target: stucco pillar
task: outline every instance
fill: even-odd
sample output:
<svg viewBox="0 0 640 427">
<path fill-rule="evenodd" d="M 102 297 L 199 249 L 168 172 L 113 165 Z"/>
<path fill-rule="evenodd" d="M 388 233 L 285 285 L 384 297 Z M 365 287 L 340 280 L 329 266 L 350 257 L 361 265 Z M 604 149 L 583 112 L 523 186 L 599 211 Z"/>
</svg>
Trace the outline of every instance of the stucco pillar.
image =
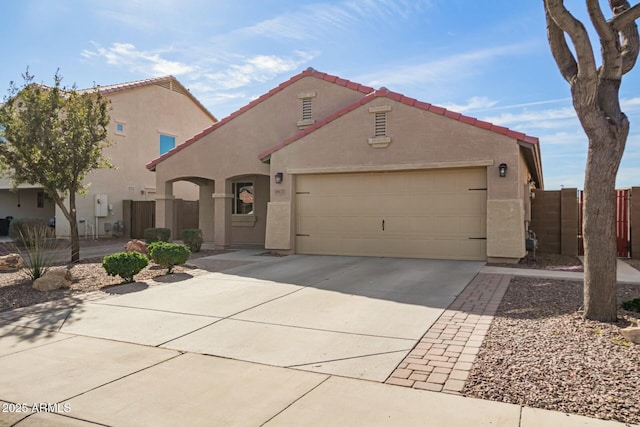
<svg viewBox="0 0 640 427">
<path fill-rule="evenodd" d="M 209 181 L 199 184 L 199 227 L 202 232 L 203 238 L 205 242 L 214 242 L 215 234 L 214 226 L 215 228 L 214 213 L 215 205 L 213 196 L 214 192 L 214 181 Z"/>
<path fill-rule="evenodd" d="M 226 249 L 230 247 L 231 243 L 232 209 L 233 198 L 231 181 L 227 179 L 219 179 L 215 181 L 215 188 L 216 192 L 211 195 L 214 201 L 214 215 L 215 219 L 214 226 L 214 243 L 216 249 Z"/>
<path fill-rule="evenodd" d="M 165 181 L 164 185 L 158 187 L 164 189 L 164 194 L 157 194 L 155 198 L 156 202 L 155 204 L 156 216 L 156 227 L 161 228 L 168 228 L 171 230 L 171 234 L 175 239 L 174 220 L 174 202 L 175 198 L 172 193 L 173 189 L 172 183 L 166 183 Z"/>
</svg>

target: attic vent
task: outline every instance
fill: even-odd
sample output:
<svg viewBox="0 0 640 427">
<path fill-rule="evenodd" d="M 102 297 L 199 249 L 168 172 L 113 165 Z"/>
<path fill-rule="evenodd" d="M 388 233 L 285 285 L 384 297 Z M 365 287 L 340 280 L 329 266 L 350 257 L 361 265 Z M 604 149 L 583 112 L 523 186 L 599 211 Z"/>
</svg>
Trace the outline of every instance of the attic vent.
<svg viewBox="0 0 640 427">
<path fill-rule="evenodd" d="M 312 99 L 316 96 L 316 92 L 306 92 L 302 93 L 299 93 L 297 97 L 302 101 L 302 115 L 301 119 L 297 123 L 298 129 L 303 129 L 315 123 L 315 121 L 313 118 L 312 103 Z"/>
<path fill-rule="evenodd" d="M 167 80 L 159 83 L 157 83 L 157 85 L 166 89 L 169 90 L 185 95 L 187 95 L 182 89 L 171 80 Z"/>
<path fill-rule="evenodd" d="M 310 98 L 306 98 L 302 100 L 302 120 L 312 120 L 312 99 Z"/>
<path fill-rule="evenodd" d="M 369 138 L 368 142 L 371 147 L 376 148 L 386 148 L 391 142 L 391 138 L 387 134 L 387 113 L 391 110 L 391 106 L 378 106 L 376 107 L 370 107 L 368 111 L 374 115 L 374 132 L 373 137 Z"/>
<path fill-rule="evenodd" d="M 374 137 L 382 137 L 387 136 L 387 116 L 386 112 L 375 112 L 375 120 Z"/>
</svg>

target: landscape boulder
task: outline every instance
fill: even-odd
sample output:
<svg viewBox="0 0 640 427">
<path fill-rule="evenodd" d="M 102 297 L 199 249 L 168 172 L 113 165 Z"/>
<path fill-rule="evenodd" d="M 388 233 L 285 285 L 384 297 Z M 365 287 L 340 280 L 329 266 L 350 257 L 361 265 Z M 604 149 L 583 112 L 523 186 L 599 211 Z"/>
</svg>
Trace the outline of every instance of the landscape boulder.
<svg viewBox="0 0 640 427">
<path fill-rule="evenodd" d="M 640 344 L 640 327 L 636 326 L 637 327 L 628 327 L 620 330 L 621 333 L 627 341 L 632 342 L 636 344 Z"/>
<path fill-rule="evenodd" d="M 33 282 L 33 289 L 46 292 L 63 288 L 69 288 L 71 284 L 71 272 L 65 267 L 55 267 L 47 270 L 45 274 Z"/>
<path fill-rule="evenodd" d="M 142 254 L 148 256 L 149 252 L 147 243 L 141 240 L 130 240 L 125 246 L 125 252 L 137 252 Z"/>
<path fill-rule="evenodd" d="M 24 263 L 23 258 L 19 254 L 13 253 L 4 256 L 0 256 L 0 271 L 8 271 L 17 270 L 23 267 Z"/>
</svg>

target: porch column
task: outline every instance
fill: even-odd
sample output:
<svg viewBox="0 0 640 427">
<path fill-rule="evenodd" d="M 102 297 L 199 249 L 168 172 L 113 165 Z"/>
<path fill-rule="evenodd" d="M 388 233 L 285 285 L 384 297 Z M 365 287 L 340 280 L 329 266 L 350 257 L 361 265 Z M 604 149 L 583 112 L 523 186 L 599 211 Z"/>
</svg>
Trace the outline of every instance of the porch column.
<svg viewBox="0 0 640 427">
<path fill-rule="evenodd" d="M 226 179 L 215 180 L 215 186 L 216 192 L 211 195 L 214 201 L 214 215 L 215 219 L 214 226 L 214 241 L 216 249 L 226 249 L 230 247 L 231 243 L 232 209 L 233 198 L 231 181 Z"/>
<path fill-rule="evenodd" d="M 215 205 L 213 196 L 214 192 L 214 181 L 208 181 L 199 184 L 199 227 L 202 231 L 203 239 L 206 242 L 214 242 L 215 233 L 214 226 L 215 226 L 214 213 Z"/>
<path fill-rule="evenodd" d="M 155 198 L 156 224 L 156 228 L 169 228 L 171 231 L 171 236 L 175 239 L 174 220 L 174 202 L 175 198 L 172 193 L 173 191 L 173 187 L 172 183 L 164 183 L 164 185 L 158 187 L 160 188 L 164 187 L 164 194 L 157 194 Z"/>
</svg>

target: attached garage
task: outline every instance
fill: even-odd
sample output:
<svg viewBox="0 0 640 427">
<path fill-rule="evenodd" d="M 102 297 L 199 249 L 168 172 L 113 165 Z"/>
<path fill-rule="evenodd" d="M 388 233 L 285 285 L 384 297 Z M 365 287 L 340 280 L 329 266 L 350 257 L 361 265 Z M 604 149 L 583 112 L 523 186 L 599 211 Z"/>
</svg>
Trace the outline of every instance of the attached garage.
<svg viewBox="0 0 640 427">
<path fill-rule="evenodd" d="M 467 168 L 359 173 L 307 174 L 296 176 L 295 189 L 296 252 L 304 254 L 323 254 L 476 260 L 487 260 L 487 168 Z"/>
</svg>

